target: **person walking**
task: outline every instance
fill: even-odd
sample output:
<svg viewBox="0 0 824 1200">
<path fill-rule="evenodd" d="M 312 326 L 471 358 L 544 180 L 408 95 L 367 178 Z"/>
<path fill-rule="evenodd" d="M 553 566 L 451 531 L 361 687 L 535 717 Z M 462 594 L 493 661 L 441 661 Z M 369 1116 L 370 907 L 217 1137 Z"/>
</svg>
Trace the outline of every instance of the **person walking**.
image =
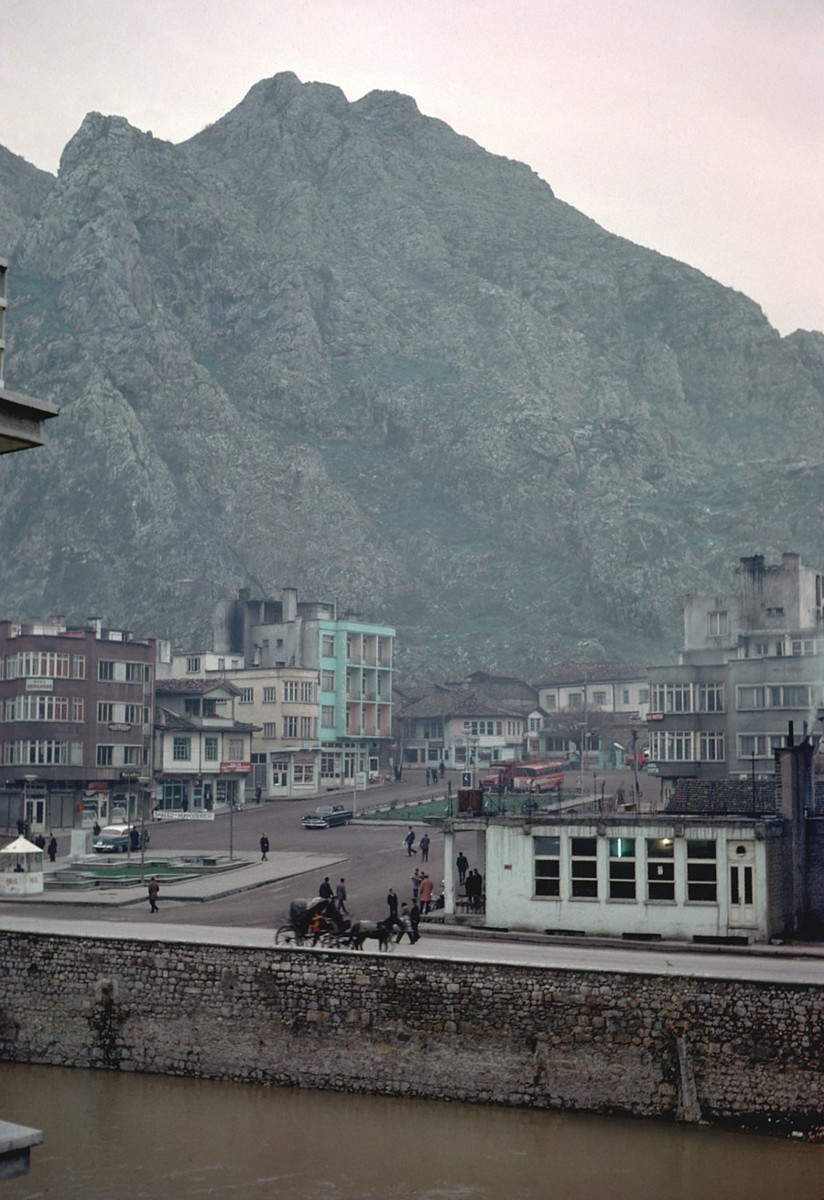
<svg viewBox="0 0 824 1200">
<path fill-rule="evenodd" d="M 419 842 L 419 847 L 420 849 L 422 862 L 427 862 L 430 844 L 430 839 L 428 833 L 425 832 L 422 836 Z"/>
<path fill-rule="evenodd" d="M 58 847 L 58 843 L 53 833 L 48 844 L 48 856 L 51 863 L 55 863 Z"/>
<path fill-rule="evenodd" d="M 433 882 L 431 878 L 428 874 L 424 873 L 421 878 L 419 890 L 419 898 L 422 912 L 426 914 L 430 911 L 433 892 Z"/>
<path fill-rule="evenodd" d="M 425 770 L 425 780 L 427 788 L 430 784 L 430 768 L 427 766 Z"/>
<path fill-rule="evenodd" d="M 417 850 L 415 848 L 416 835 L 411 825 L 407 834 L 404 840 L 404 842 L 407 848 L 407 855 L 410 857 L 417 854 Z"/>
<path fill-rule="evenodd" d="M 148 894 L 148 898 L 150 905 L 150 913 L 154 913 L 158 912 L 157 898 L 160 889 L 157 879 L 153 876 L 150 880 L 147 888 Z"/>
<path fill-rule="evenodd" d="M 395 944 L 399 944 L 406 933 L 411 944 L 414 944 L 414 938 L 410 922 L 409 907 L 408 903 L 404 901 L 401 905 L 401 909 L 397 923 L 399 927 L 399 931 L 395 940 Z"/>
<path fill-rule="evenodd" d="M 346 906 L 347 892 L 345 884 L 345 879 L 341 878 L 339 883 L 336 888 L 336 899 L 338 911 L 344 914 L 348 914 L 348 910 Z"/>
<path fill-rule="evenodd" d="M 398 899 L 395 890 L 390 888 L 387 895 L 387 902 L 390 918 L 393 924 L 398 921 Z"/>
<path fill-rule="evenodd" d="M 260 838 L 261 861 L 268 861 L 267 857 L 270 847 L 270 843 L 267 835 L 263 834 Z"/>
<path fill-rule="evenodd" d="M 318 891 L 318 895 L 325 900 L 330 900 L 334 894 L 328 877 L 325 877 L 324 880 L 320 886 Z"/>
<path fill-rule="evenodd" d="M 469 865 L 468 860 L 465 856 L 462 851 L 460 851 L 457 858 L 456 863 L 458 874 L 459 885 L 465 885 L 466 875 Z"/>
<path fill-rule="evenodd" d="M 417 903 L 419 896 L 419 892 L 422 876 L 418 868 L 416 867 L 411 877 L 410 877 L 413 901 Z"/>
<path fill-rule="evenodd" d="M 420 939 L 419 928 L 421 913 L 420 907 L 417 902 L 413 902 L 409 910 L 410 940 L 413 945 Z"/>
</svg>

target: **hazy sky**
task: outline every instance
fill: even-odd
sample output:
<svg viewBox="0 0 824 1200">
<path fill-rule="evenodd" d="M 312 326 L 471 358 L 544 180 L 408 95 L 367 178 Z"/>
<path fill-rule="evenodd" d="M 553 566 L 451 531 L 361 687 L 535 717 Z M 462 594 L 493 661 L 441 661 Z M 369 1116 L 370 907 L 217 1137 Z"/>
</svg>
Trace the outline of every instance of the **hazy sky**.
<svg viewBox="0 0 824 1200">
<path fill-rule="evenodd" d="M 340 86 L 351 101 L 376 88 L 412 94 L 423 113 L 441 118 L 491 151 L 527 162 L 564 199 L 614 232 L 685 261 L 755 299 L 782 333 L 798 327 L 824 330 L 824 0 L 0 0 L 0 143 L 42 168 L 56 171 L 61 151 L 89 110 L 125 116 L 133 125 L 175 142 L 187 138 L 237 104 L 253 84 L 284 70 Z"/>
</svg>

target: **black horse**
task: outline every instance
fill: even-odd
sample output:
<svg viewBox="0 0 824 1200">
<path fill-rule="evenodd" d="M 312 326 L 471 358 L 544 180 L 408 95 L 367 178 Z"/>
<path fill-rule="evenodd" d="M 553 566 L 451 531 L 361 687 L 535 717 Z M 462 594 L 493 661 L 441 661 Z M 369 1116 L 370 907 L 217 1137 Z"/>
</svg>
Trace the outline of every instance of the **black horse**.
<svg viewBox="0 0 824 1200">
<path fill-rule="evenodd" d="M 363 920 L 355 922 L 349 930 L 350 940 L 350 945 L 353 949 L 362 950 L 364 943 L 367 939 L 374 939 L 379 941 L 379 951 L 389 951 L 391 944 L 391 936 L 394 922 L 390 917 L 377 922 Z"/>
</svg>

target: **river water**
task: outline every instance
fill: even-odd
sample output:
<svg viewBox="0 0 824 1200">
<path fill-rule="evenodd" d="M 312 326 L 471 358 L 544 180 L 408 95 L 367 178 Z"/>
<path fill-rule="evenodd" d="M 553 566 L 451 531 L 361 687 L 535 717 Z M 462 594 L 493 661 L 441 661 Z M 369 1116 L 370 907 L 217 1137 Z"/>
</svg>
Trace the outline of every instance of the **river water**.
<svg viewBox="0 0 824 1200">
<path fill-rule="evenodd" d="M 104 1200 L 180 1200 L 230 1197 L 288 1200 L 774 1200 L 822 1200 L 824 1196 L 824 1147 L 655 1122 L 270 1088 L 253 1085 L 0 1063 L 0 1117 L 44 1130 L 44 1144 L 33 1149 L 30 1174 L 0 1187 L 3 1200 Z"/>
</svg>

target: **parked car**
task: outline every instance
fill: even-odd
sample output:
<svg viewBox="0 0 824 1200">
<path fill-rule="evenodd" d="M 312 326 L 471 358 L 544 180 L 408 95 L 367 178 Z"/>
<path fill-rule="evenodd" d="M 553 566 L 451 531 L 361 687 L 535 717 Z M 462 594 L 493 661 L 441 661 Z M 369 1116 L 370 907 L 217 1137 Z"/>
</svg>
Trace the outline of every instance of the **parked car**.
<svg viewBox="0 0 824 1200">
<path fill-rule="evenodd" d="M 302 825 L 304 829 L 323 829 L 335 826 L 348 824 L 353 816 L 353 811 L 340 804 L 327 805 L 318 805 L 313 813 L 303 816 Z"/>
<path fill-rule="evenodd" d="M 116 853 L 121 852 L 125 853 L 129 850 L 131 827 L 127 825 L 119 824 L 104 827 L 99 834 L 93 837 L 92 847 L 95 852 L 102 853 Z M 140 834 L 137 830 L 137 846 L 132 848 L 140 849 Z"/>
</svg>

